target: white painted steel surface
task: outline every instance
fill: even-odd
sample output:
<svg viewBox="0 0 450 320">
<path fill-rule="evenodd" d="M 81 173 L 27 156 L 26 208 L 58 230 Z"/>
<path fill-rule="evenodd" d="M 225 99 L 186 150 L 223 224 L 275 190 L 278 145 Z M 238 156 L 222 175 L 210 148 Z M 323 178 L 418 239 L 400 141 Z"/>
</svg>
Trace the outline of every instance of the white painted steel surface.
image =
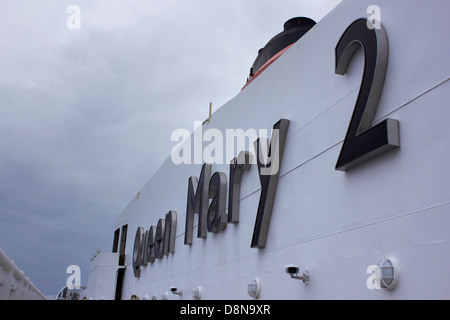
<svg viewBox="0 0 450 320">
<path fill-rule="evenodd" d="M 109 253 L 101 252 L 96 255 L 91 263 L 89 273 L 89 279 L 87 289 L 82 291 L 81 297 L 86 297 L 87 299 L 94 298 L 104 300 L 113 300 L 115 296 L 116 280 L 118 267 L 119 254 L 115 253 Z"/>
<path fill-rule="evenodd" d="M 450 99 L 450 42 L 447 32 L 450 28 L 448 1 L 403 1 L 381 0 L 376 3 L 381 8 L 381 22 L 386 29 L 389 46 L 389 58 L 385 83 L 374 123 L 389 117 L 400 122 L 400 148 L 363 163 L 346 172 L 336 171 L 335 166 L 357 97 L 364 63 L 361 49 L 354 55 L 345 76 L 335 74 L 335 47 L 343 32 L 356 19 L 368 16 L 365 9 L 374 3 L 370 0 L 343 1 L 244 90 L 214 113 L 210 122 L 202 129 L 217 128 L 225 134 L 226 129 L 269 129 L 281 118 L 289 119 L 290 123 L 266 247 L 261 249 L 249 248 L 260 194 L 260 185 L 256 164 L 242 176 L 239 224 L 228 224 L 225 230 L 215 234 L 209 232 L 206 240 L 194 237 L 192 246 L 183 245 L 188 177 L 200 175 L 201 165 L 174 165 L 169 156 L 160 169 L 142 189 L 138 199 L 134 198 L 117 219 L 115 229 L 128 224 L 126 268 L 122 297 L 128 300 L 132 295 L 161 297 L 172 285 L 182 289 L 183 296 L 169 294 L 169 299 L 192 299 L 192 289 L 202 286 L 202 299 L 251 299 L 247 292 L 247 285 L 255 276 L 261 280 L 260 299 L 381 299 L 450 298 L 450 283 L 447 275 L 450 264 L 450 110 L 448 106 Z M 147 230 L 170 210 L 178 211 L 178 220 L 175 252 L 142 268 L 140 278 L 134 278 L 131 261 L 135 232 L 140 225 Z M 395 290 L 369 289 L 366 284 L 368 277 L 367 268 L 386 256 L 398 261 L 400 280 Z M 310 277 L 307 286 L 285 274 L 284 268 L 289 263 L 308 267 Z M 229 165 L 213 165 L 212 172 L 221 171 L 229 177 Z M 292 16 L 302 15 L 293 11 Z"/>
</svg>

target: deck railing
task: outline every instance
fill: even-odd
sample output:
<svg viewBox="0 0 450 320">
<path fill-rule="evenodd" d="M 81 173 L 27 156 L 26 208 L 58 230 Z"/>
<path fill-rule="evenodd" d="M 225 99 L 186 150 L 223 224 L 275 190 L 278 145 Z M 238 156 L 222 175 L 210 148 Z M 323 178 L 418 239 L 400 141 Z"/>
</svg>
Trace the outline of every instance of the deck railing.
<svg viewBox="0 0 450 320">
<path fill-rule="evenodd" d="M 0 300 L 46 300 L 45 296 L 41 293 L 25 274 L 14 263 L 0 248 Z"/>
</svg>

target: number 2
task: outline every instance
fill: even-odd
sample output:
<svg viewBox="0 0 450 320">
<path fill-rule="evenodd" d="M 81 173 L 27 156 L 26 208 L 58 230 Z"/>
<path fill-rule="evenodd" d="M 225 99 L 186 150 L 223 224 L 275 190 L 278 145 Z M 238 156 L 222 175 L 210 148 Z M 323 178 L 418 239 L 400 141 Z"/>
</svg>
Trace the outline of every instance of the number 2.
<svg viewBox="0 0 450 320">
<path fill-rule="evenodd" d="M 399 137 L 399 121 L 392 119 L 386 119 L 372 127 L 372 123 L 383 88 L 388 59 L 388 45 L 386 33 L 382 25 L 378 28 L 367 28 L 368 19 L 358 19 L 351 24 L 342 35 L 335 48 L 336 63 L 335 70 L 336 74 L 344 75 L 355 51 L 361 46 L 364 52 L 364 71 L 358 96 L 351 119 L 335 169 L 345 171 L 358 164 L 400 146 Z"/>
</svg>

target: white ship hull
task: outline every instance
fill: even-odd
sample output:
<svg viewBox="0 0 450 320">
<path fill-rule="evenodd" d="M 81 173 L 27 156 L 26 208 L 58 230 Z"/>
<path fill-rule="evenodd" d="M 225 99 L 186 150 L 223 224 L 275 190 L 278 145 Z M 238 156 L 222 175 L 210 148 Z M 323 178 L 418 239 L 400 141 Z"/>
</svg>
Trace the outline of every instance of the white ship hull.
<svg viewBox="0 0 450 320">
<path fill-rule="evenodd" d="M 240 190 L 240 211 L 238 223 L 227 223 L 225 228 L 214 233 L 208 231 L 205 238 L 197 238 L 199 215 L 195 213 L 192 244 L 185 244 L 186 214 L 189 177 L 200 177 L 202 164 L 174 164 L 170 156 L 116 220 L 115 230 L 126 231 L 125 259 L 119 264 L 119 253 L 111 253 L 108 262 L 94 261 L 86 295 L 95 299 L 131 298 L 191 300 L 193 291 L 200 287 L 201 299 L 253 299 L 248 292 L 248 285 L 254 278 L 260 282 L 259 299 L 450 299 L 450 285 L 447 274 L 450 263 L 450 134 L 448 102 L 450 98 L 450 43 L 447 33 L 450 29 L 448 1 L 377 1 L 388 42 L 388 60 L 383 88 L 372 124 L 377 124 L 388 118 L 398 121 L 399 145 L 343 171 L 335 169 L 360 89 L 365 59 L 361 48 L 355 52 L 344 75 L 335 73 L 335 49 L 342 35 L 355 20 L 368 17 L 367 10 L 373 1 L 343 1 L 241 92 L 213 114 L 210 122 L 202 127 L 203 132 L 211 128 L 220 130 L 225 138 L 226 129 L 270 129 L 281 119 L 290 120 L 265 245 L 251 247 L 262 188 L 256 163 L 243 173 Z M 145 232 L 158 223 L 171 210 L 176 212 L 176 231 L 173 251 L 145 263 L 132 263 L 136 231 L 141 226 Z M 397 262 L 398 282 L 394 289 L 381 288 L 377 281 L 375 265 L 385 257 Z M 290 263 L 308 270 L 309 280 L 307 284 L 292 278 L 284 270 Z M 229 158 L 225 164 L 212 164 L 211 173 L 222 172 L 230 179 Z M 171 293 L 171 286 L 181 290 L 181 295 Z M 229 198 L 229 180 L 225 192 Z"/>
</svg>

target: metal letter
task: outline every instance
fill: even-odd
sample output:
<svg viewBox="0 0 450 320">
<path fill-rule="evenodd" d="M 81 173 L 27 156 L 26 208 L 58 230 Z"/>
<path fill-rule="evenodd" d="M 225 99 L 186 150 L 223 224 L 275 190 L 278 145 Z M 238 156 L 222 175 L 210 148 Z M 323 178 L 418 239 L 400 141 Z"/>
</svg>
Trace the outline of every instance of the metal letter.
<svg viewBox="0 0 450 320">
<path fill-rule="evenodd" d="M 148 262 L 152 263 L 154 262 L 156 257 L 155 252 L 155 244 L 156 244 L 155 240 L 156 230 L 156 226 L 151 226 L 148 232 L 147 247 L 147 254 Z"/>
<path fill-rule="evenodd" d="M 138 227 L 136 232 L 134 245 L 133 254 L 133 264 L 134 276 L 138 278 L 139 277 L 141 272 L 140 268 L 141 260 L 141 253 L 140 255 L 141 248 L 141 244 L 144 231 L 144 227 Z"/>
<path fill-rule="evenodd" d="M 163 256 L 164 250 L 164 246 L 165 220 L 163 219 L 159 219 L 156 230 L 155 243 L 155 254 L 156 258 L 161 259 Z"/>
<path fill-rule="evenodd" d="M 140 265 L 143 266 L 147 266 L 148 258 L 148 246 L 147 246 L 149 231 L 145 231 L 143 235 L 142 240 L 140 252 L 141 261 Z"/>
<path fill-rule="evenodd" d="M 170 210 L 166 215 L 165 223 L 164 246 L 164 254 L 173 253 L 175 250 L 176 229 L 177 221 L 177 215 L 176 211 L 175 211 Z"/>
<path fill-rule="evenodd" d="M 207 218 L 209 186 L 209 182 L 211 174 L 211 164 L 205 164 L 202 167 L 199 181 L 195 176 L 190 177 L 188 181 L 188 189 L 186 215 L 185 236 L 184 244 L 190 245 L 192 244 L 194 221 L 194 214 L 199 213 L 198 233 L 197 237 L 202 238 L 206 238 L 207 234 Z"/>
<path fill-rule="evenodd" d="M 278 181 L 288 128 L 289 124 L 289 120 L 285 119 L 280 119 L 273 127 L 273 131 L 267 157 L 270 160 L 263 164 L 261 160 L 262 155 L 260 151 L 260 139 L 255 140 L 255 150 L 257 154 L 257 162 L 261 188 L 261 192 L 251 245 L 252 248 L 260 248 L 265 246 L 271 218 L 273 206 L 275 198 Z M 277 166 L 276 170 L 271 170 L 273 165 Z M 276 150 L 275 154 L 271 154 L 272 150 Z M 268 171 L 272 174 L 267 174 Z"/>
<path fill-rule="evenodd" d="M 249 170 L 252 156 L 249 152 L 245 151 L 241 151 L 238 156 L 231 160 L 230 167 L 230 176 L 228 206 L 228 223 L 237 223 L 239 220 L 240 194 L 241 179 L 244 170 Z"/>
<path fill-rule="evenodd" d="M 210 181 L 209 188 L 209 198 L 213 199 L 208 209 L 207 222 L 208 231 L 215 233 L 226 228 L 228 217 L 225 211 L 227 180 L 225 173 L 219 172 L 215 172 Z"/>
<path fill-rule="evenodd" d="M 378 28 L 367 29 L 368 19 L 358 19 L 349 26 L 341 37 L 335 49 L 335 74 L 344 75 L 355 51 L 359 48 L 363 47 L 365 63 L 362 80 L 358 96 L 351 119 L 335 169 L 345 171 L 362 162 L 375 157 L 380 154 L 400 146 L 399 133 L 399 121 L 392 119 L 386 119 L 372 127 L 372 122 L 378 106 L 384 83 L 388 60 L 388 44 L 386 32 L 382 25 Z"/>
</svg>

